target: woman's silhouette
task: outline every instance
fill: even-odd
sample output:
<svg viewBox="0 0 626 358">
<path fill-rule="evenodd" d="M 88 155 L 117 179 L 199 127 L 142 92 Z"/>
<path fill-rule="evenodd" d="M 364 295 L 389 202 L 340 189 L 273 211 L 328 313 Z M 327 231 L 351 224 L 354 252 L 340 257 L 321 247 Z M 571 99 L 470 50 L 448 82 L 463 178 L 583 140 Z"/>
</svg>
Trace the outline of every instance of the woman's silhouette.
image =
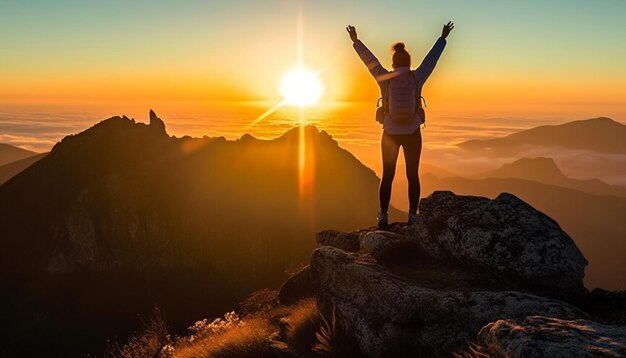
<svg viewBox="0 0 626 358">
<path fill-rule="evenodd" d="M 378 216 L 378 226 L 385 226 L 388 222 L 388 208 L 399 149 L 403 148 L 406 164 L 406 173 L 408 181 L 409 211 L 408 221 L 411 225 L 417 222 L 417 213 L 420 196 L 420 186 L 418 172 L 422 143 L 420 128 L 422 121 L 416 108 L 420 101 L 422 87 L 434 69 L 446 45 L 446 38 L 454 27 L 453 22 L 448 22 L 443 28 L 442 33 L 422 62 L 414 71 L 410 69 L 411 61 L 410 54 L 406 51 L 404 43 L 398 43 L 393 46 L 392 71 L 386 70 L 368 48 L 358 39 L 355 27 L 348 25 L 347 30 L 353 43 L 354 48 L 361 59 L 379 84 L 383 99 L 383 107 L 387 110 L 383 123 L 383 132 L 381 144 L 383 165 L 383 173 L 379 191 L 380 209 Z"/>
</svg>

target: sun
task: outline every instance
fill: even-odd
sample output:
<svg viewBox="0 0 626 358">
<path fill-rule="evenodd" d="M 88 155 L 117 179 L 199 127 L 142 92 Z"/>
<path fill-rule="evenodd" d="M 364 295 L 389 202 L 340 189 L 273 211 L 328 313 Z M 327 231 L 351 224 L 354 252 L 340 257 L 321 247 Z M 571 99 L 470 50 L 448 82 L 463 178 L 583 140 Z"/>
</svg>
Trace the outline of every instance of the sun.
<svg viewBox="0 0 626 358">
<path fill-rule="evenodd" d="M 280 92 L 283 97 L 286 104 L 302 107 L 313 105 L 318 103 L 323 91 L 323 87 L 318 75 L 318 73 L 312 72 L 303 67 L 298 67 L 284 74 L 280 84 Z"/>
</svg>

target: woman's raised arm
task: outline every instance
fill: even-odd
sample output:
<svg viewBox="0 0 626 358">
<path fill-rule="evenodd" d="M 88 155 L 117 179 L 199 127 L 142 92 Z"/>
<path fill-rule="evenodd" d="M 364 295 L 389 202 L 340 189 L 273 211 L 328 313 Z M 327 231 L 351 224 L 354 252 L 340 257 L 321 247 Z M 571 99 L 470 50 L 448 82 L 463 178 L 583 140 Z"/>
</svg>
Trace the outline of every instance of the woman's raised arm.
<svg viewBox="0 0 626 358">
<path fill-rule="evenodd" d="M 379 60 L 375 56 L 358 38 L 357 33 L 355 27 L 349 25 L 346 29 L 350 36 L 350 38 L 353 42 L 353 47 L 356 51 L 358 55 L 367 67 L 370 72 L 378 82 L 381 82 L 388 79 L 388 71 L 384 68 L 382 66 Z"/>
<path fill-rule="evenodd" d="M 443 27 L 441 37 L 439 37 L 433 46 L 420 65 L 415 71 L 415 76 L 417 81 L 423 84 L 426 81 L 433 71 L 446 45 L 446 39 L 447 37 L 454 27 L 454 25 L 451 21 Z"/>
</svg>

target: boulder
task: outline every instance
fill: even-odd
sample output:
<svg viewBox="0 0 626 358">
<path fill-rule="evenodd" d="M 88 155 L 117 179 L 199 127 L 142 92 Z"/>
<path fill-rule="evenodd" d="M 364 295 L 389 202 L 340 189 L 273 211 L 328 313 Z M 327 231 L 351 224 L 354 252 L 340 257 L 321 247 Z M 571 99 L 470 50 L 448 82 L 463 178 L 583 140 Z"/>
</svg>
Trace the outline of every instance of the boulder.
<svg viewBox="0 0 626 358">
<path fill-rule="evenodd" d="M 458 196 L 450 192 L 438 191 L 421 201 L 417 225 L 393 224 L 384 230 L 373 228 L 349 232 L 330 230 L 320 232 L 316 236 L 318 246 L 330 246 L 351 252 L 369 253 L 376 258 L 382 258 L 392 253 L 401 254 L 405 246 L 417 254 L 464 267 L 468 270 L 483 274 L 504 287 L 529 290 L 548 294 L 555 297 L 573 300 L 588 293 L 583 284 L 584 270 L 588 263 L 573 241 L 555 221 L 513 195 L 504 193 L 492 200 L 487 198 L 470 196 Z"/>
<path fill-rule="evenodd" d="M 281 285 L 278 294 L 278 298 L 281 304 L 288 305 L 294 304 L 302 299 L 313 296 L 313 289 L 310 272 L 310 268 L 308 265 L 294 274 Z"/>
<path fill-rule="evenodd" d="M 626 357 L 626 326 L 605 325 L 585 319 L 571 320 L 564 320 L 551 317 L 533 316 L 520 321 L 510 320 L 499 320 L 489 324 L 482 328 L 478 336 L 478 347 L 490 357 L 548 357 L 552 358 L 587 357 Z"/>
<path fill-rule="evenodd" d="M 408 275 L 402 276 L 377 263 L 371 255 L 362 255 L 327 246 L 314 250 L 311 260 L 311 274 L 319 308 L 325 315 L 336 314 L 340 325 L 355 336 L 361 349 L 366 355 L 376 357 L 399 353 L 393 350 L 402 347 L 402 353 L 423 354 L 430 356 L 444 356 L 461 348 L 467 340 L 474 339 L 479 329 L 488 323 L 502 318 L 523 319 L 529 315 L 540 315 L 567 319 L 586 318 L 587 314 L 566 303 L 530 294 L 512 291 L 490 291 L 480 287 L 462 286 L 440 289 L 436 282 L 426 284 L 412 280 Z"/>
<path fill-rule="evenodd" d="M 399 232 L 418 241 L 421 247 L 432 256 L 447 261 L 453 261 L 470 269 L 484 272 L 506 279 L 513 279 L 528 287 L 533 287 L 537 290 L 543 288 L 560 292 L 564 295 L 578 295 L 586 293 L 583 283 L 584 271 L 587 261 L 566 232 L 552 219 L 513 195 L 504 193 L 492 200 L 487 198 L 470 196 L 459 196 L 447 191 L 438 191 L 421 201 L 418 224 L 395 228 Z"/>
</svg>

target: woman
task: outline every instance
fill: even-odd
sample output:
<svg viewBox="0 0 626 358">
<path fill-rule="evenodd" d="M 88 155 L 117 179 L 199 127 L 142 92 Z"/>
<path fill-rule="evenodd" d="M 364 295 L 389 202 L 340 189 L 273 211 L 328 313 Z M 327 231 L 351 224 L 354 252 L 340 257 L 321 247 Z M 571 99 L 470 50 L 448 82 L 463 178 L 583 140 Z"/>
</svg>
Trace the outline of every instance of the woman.
<svg viewBox="0 0 626 358">
<path fill-rule="evenodd" d="M 403 43 L 398 43 L 393 46 L 392 66 L 394 70 L 389 71 L 382 67 L 379 61 L 365 45 L 358 39 L 355 27 L 348 25 L 347 30 L 353 43 L 354 48 L 380 86 L 384 104 L 388 110 L 383 123 L 383 132 L 381 144 L 383 164 L 383 173 L 379 191 L 380 209 L 378 216 L 378 226 L 386 226 L 388 222 L 388 210 L 397 158 L 399 153 L 399 147 L 403 148 L 406 164 L 406 173 L 408 181 L 409 210 L 408 223 L 414 225 L 417 221 L 417 213 L 420 196 L 420 187 L 418 169 L 422 146 L 420 127 L 422 120 L 415 109 L 416 99 L 420 98 L 423 85 L 434 69 L 446 45 L 446 38 L 454 27 L 453 22 L 448 22 L 443 28 L 441 36 L 416 70 L 410 70 L 411 58 Z"/>
</svg>

